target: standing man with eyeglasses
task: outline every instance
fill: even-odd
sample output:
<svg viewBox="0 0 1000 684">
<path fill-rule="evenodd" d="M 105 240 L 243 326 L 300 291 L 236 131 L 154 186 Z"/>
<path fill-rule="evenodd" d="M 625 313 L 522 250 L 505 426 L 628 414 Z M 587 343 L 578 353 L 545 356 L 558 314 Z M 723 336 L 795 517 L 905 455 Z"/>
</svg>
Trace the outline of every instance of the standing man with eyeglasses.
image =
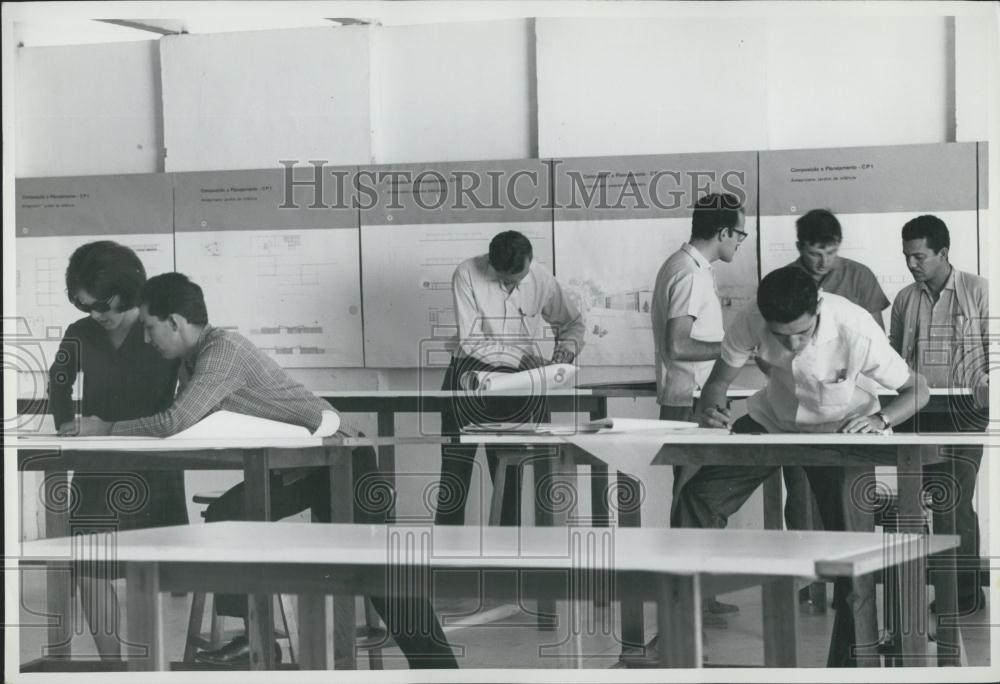
<svg viewBox="0 0 1000 684">
<path fill-rule="evenodd" d="M 462 379 L 467 373 L 477 371 L 511 372 L 542 366 L 548 363 L 571 363 L 583 347 L 585 330 L 583 316 L 548 269 L 534 261 L 531 242 L 520 232 L 509 230 L 497 234 L 491 241 L 488 253 L 465 260 L 455 270 L 452 281 L 458 340 L 441 389 L 462 393 Z M 544 400 L 532 402 L 520 398 L 467 402 L 457 397 L 442 414 L 442 435 L 459 435 L 463 426 L 475 422 L 538 422 L 548 419 Z M 450 444 L 442 446 L 441 482 L 435 524 L 463 524 L 477 446 Z M 505 491 L 500 524 L 511 525 L 520 523 L 518 486 Z M 542 358 L 540 345 L 545 337 L 546 323 L 555 329 L 555 349 L 549 362 Z M 495 478 L 499 453 L 488 446 L 486 452 L 491 479 Z M 517 482 L 517 468 L 510 467 L 507 482 Z"/>
<path fill-rule="evenodd" d="M 705 383 L 715 360 L 720 359 L 722 339 L 724 335 L 721 303 L 716 288 L 713 264 L 719 261 L 733 262 L 740 245 L 746 238 L 744 209 L 739 198 L 730 193 L 711 193 L 698 199 L 693 209 L 690 239 L 662 264 L 655 281 L 651 311 L 656 368 L 657 394 L 661 420 L 694 421 L 694 391 Z M 726 627 L 722 613 L 735 612 L 739 609 L 707 597 L 703 602 L 703 625 Z M 674 501 L 684 483 L 694 472 L 690 467 L 674 466 Z M 680 526 L 674 507 L 669 518 L 673 527 Z"/>
</svg>

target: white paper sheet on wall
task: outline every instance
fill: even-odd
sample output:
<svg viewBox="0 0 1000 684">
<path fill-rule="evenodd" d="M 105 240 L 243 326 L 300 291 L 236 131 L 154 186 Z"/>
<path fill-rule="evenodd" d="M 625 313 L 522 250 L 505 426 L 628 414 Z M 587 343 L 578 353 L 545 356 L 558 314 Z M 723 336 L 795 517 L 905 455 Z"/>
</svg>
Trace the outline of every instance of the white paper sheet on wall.
<svg viewBox="0 0 1000 684">
<path fill-rule="evenodd" d="M 286 195 L 282 170 L 256 170 L 175 174 L 177 268 L 202 286 L 212 325 L 236 330 L 285 368 L 359 367 L 363 365 L 359 248 L 356 211 L 348 208 L 311 209 L 311 193 Z"/>
<path fill-rule="evenodd" d="M 94 241 L 109 240 L 125 245 L 136 253 L 149 277 L 174 269 L 171 181 L 165 174 L 135 174 L 128 175 L 17 179 L 15 187 L 16 257 L 16 331 L 8 329 L 10 322 L 5 319 L 5 344 L 14 344 L 17 352 L 8 365 L 23 373 L 36 373 L 43 377 L 52 363 L 66 327 L 86 315 L 74 307 L 67 298 L 65 274 L 69 258 L 78 247 Z M 9 355 L 5 345 L 5 362 Z"/>
</svg>

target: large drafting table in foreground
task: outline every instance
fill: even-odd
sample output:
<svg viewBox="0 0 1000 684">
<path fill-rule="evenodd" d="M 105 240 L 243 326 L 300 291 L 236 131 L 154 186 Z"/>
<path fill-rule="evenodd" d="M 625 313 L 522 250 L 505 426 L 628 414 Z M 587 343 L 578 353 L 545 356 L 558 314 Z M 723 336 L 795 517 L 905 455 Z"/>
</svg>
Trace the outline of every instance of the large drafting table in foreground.
<svg viewBox="0 0 1000 684">
<path fill-rule="evenodd" d="M 353 206 L 353 192 L 346 196 L 338 191 L 351 187 L 354 169 L 345 169 L 342 184 L 328 167 L 315 173 L 326 174 L 319 204 L 315 185 L 294 184 L 290 197 L 286 197 L 285 169 L 174 174 L 176 189 L 176 236 L 177 268 L 203 287 L 211 323 L 217 326 L 235 329 L 285 367 L 359 367 L 363 365 L 357 209 Z M 297 169 L 297 181 L 310 180 L 314 168 Z"/>
<path fill-rule="evenodd" d="M 690 237 L 692 208 L 698 198 L 710 191 L 732 193 L 744 201 L 748 232 L 753 233 L 757 194 L 756 153 L 740 152 L 566 159 L 553 161 L 556 199 L 554 234 L 557 276 L 581 303 L 587 323 L 586 347 L 578 362 L 583 365 L 652 365 L 654 361 L 650 311 L 655 280 L 661 264 Z M 742 243 L 733 264 L 716 263 L 714 271 L 725 320 L 754 297 L 757 280 L 756 236 Z"/>
</svg>

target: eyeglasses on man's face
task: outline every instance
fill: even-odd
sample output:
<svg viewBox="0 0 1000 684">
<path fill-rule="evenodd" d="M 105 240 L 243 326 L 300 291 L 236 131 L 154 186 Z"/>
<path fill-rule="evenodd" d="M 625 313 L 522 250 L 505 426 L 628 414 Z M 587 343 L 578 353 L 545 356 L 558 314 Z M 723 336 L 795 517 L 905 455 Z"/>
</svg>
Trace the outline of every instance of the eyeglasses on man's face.
<svg viewBox="0 0 1000 684">
<path fill-rule="evenodd" d="M 745 231 L 739 229 L 735 227 L 728 228 L 724 228 L 719 232 L 724 232 L 728 231 L 732 234 L 735 234 L 738 243 L 742 243 L 749 235 L 749 233 Z"/>
</svg>

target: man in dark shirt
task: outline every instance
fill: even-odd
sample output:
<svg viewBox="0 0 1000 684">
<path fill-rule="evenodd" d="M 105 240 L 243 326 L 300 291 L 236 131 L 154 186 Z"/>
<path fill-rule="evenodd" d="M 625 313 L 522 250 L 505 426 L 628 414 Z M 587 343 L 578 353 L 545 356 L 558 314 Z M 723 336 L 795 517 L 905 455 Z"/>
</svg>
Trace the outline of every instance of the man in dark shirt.
<svg viewBox="0 0 1000 684">
<path fill-rule="evenodd" d="M 797 247 L 800 257 L 788 265 L 799 267 L 811 276 L 822 291 L 841 296 L 867 310 L 881 327 L 885 329 L 882 313 L 890 304 L 875 275 L 867 266 L 838 254 L 842 239 L 841 225 L 835 215 L 827 209 L 813 209 L 796 220 Z"/>
</svg>

